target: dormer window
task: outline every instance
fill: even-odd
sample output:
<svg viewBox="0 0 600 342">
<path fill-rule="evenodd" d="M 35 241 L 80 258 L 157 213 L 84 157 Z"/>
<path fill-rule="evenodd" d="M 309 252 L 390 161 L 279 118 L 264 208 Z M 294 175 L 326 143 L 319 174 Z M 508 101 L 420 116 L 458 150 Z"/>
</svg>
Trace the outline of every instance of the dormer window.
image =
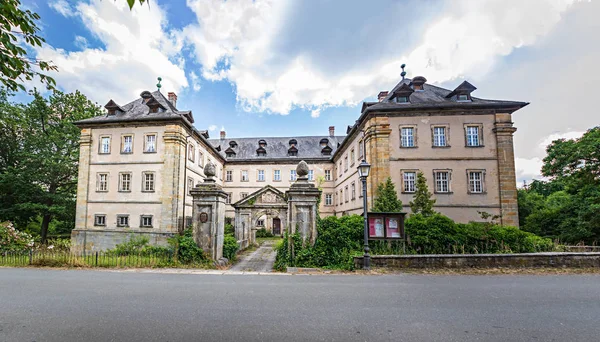
<svg viewBox="0 0 600 342">
<path fill-rule="evenodd" d="M 461 94 L 457 95 L 457 101 L 470 101 L 469 95 L 467 94 Z"/>
<path fill-rule="evenodd" d="M 401 87 L 394 91 L 392 98 L 391 96 L 392 101 L 396 102 L 397 103 L 409 103 L 410 101 L 410 96 L 414 91 L 410 86 L 405 83 Z"/>
<path fill-rule="evenodd" d="M 231 148 L 236 148 L 238 146 L 236 142 L 235 141 L 231 141 L 230 140 L 229 145 Z"/>
<path fill-rule="evenodd" d="M 407 103 L 409 102 L 408 97 L 404 96 L 400 96 L 396 97 L 396 102 L 399 103 Z"/>
<path fill-rule="evenodd" d="M 320 140 L 320 146 L 323 148 L 327 146 L 329 141 L 327 138 L 324 138 Z"/>
<path fill-rule="evenodd" d="M 417 76 L 413 78 L 411 83 L 413 90 L 418 91 L 423 91 L 424 89 L 424 85 L 427 81 L 425 77 L 421 76 Z"/>
<path fill-rule="evenodd" d="M 256 152 L 257 152 L 257 156 L 262 157 L 266 157 L 267 154 L 265 149 L 263 147 L 259 147 Z"/>
<path fill-rule="evenodd" d="M 124 112 L 123 108 L 122 108 L 111 99 L 105 106 L 107 113 L 109 116 L 118 114 Z"/>
<path fill-rule="evenodd" d="M 297 145 L 297 141 L 296 139 L 293 139 L 289 140 L 289 145 L 291 146 L 295 146 Z"/>
<path fill-rule="evenodd" d="M 298 156 L 298 149 L 294 146 L 293 146 L 288 149 L 288 156 Z"/>
<path fill-rule="evenodd" d="M 322 148 L 321 153 L 322 155 L 327 156 L 331 155 L 332 151 L 332 148 L 327 145 L 326 146 Z"/>
<path fill-rule="evenodd" d="M 453 98 L 458 102 L 468 102 L 472 101 L 471 94 L 473 91 L 477 89 L 477 88 L 468 82 L 464 81 L 455 89 L 447 95 L 446 94 L 446 98 L 452 99 Z"/>
<path fill-rule="evenodd" d="M 232 151 L 230 152 L 226 152 L 226 157 L 229 158 L 234 158 L 236 155 L 236 153 Z"/>
<path fill-rule="evenodd" d="M 259 143 L 259 147 L 263 148 L 267 146 L 267 144 L 265 140 L 261 139 L 260 141 L 259 139 L 258 145 Z"/>
</svg>

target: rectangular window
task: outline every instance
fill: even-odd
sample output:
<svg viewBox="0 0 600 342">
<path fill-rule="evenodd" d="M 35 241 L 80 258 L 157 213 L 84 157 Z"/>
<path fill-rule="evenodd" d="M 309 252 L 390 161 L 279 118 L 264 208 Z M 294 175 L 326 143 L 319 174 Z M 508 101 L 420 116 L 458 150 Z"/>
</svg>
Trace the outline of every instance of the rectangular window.
<svg viewBox="0 0 600 342">
<path fill-rule="evenodd" d="M 204 167 L 204 157 L 202 152 L 200 151 L 199 150 L 198 159 L 198 164 L 200 167 Z"/>
<path fill-rule="evenodd" d="M 101 140 L 99 153 L 104 154 L 109 154 L 110 152 L 110 137 L 106 136 L 102 137 L 99 139 Z"/>
<path fill-rule="evenodd" d="M 95 215 L 94 224 L 96 226 L 106 226 L 106 215 L 102 214 L 97 214 Z"/>
<path fill-rule="evenodd" d="M 256 180 L 261 181 L 265 181 L 265 174 L 264 170 L 258 170 L 258 179 Z"/>
<path fill-rule="evenodd" d="M 192 162 L 192 163 L 194 162 L 195 154 L 195 148 L 193 144 L 189 144 L 188 147 L 188 160 Z"/>
<path fill-rule="evenodd" d="M 290 180 L 292 181 L 296 181 L 297 177 L 296 172 L 296 170 L 290 170 Z"/>
<path fill-rule="evenodd" d="M 348 169 L 348 156 L 346 155 L 344 159 L 344 171 L 347 171 Z"/>
<path fill-rule="evenodd" d="M 132 153 L 133 145 L 133 136 L 131 135 L 124 135 L 122 139 L 122 148 L 121 152 L 124 153 Z"/>
<path fill-rule="evenodd" d="M 243 199 L 247 197 L 248 195 L 248 193 L 242 192 L 241 195 L 241 199 Z"/>
<path fill-rule="evenodd" d="M 154 192 L 155 190 L 155 176 L 153 172 L 144 172 L 143 175 L 143 183 L 142 188 L 144 192 Z"/>
<path fill-rule="evenodd" d="M 144 152 L 149 153 L 155 153 L 156 151 L 156 141 L 157 135 L 155 134 L 147 134 L 145 137 L 145 143 Z"/>
<path fill-rule="evenodd" d="M 354 200 L 356 199 L 356 191 L 355 182 L 352 182 L 351 185 L 351 199 Z"/>
<path fill-rule="evenodd" d="M 274 170 L 273 180 L 276 181 L 281 181 L 281 171 L 279 170 Z"/>
<path fill-rule="evenodd" d="M 339 166 L 339 176 L 342 176 L 343 172 L 342 166 L 342 162 L 340 159 Z"/>
<path fill-rule="evenodd" d="M 117 215 L 117 226 L 120 227 L 129 227 L 129 215 Z"/>
<path fill-rule="evenodd" d="M 264 226 L 264 220 L 257 220 L 257 226 L 262 227 Z"/>
<path fill-rule="evenodd" d="M 359 141 L 359 157 L 365 159 L 363 158 L 364 154 L 364 146 L 362 141 Z"/>
<path fill-rule="evenodd" d="M 331 206 L 333 203 L 333 195 L 329 193 L 330 194 L 325 194 L 325 205 L 327 206 Z"/>
<path fill-rule="evenodd" d="M 140 220 L 140 227 L 148 228 L 152 228 L 153 224 L 153 217 L 150 215 L 141 215 Z"/>
<path fill-rule="evenodd" d="M 446 127 L 434 127 L 433 130 L 433 146 L 438 147 L 442 147 L 447 146 L 446 137 Z"/>
<path fill-rule="evenodd" d="M 130 192 L 131 190 L 131 173 L 121 173 L 120 176 L 120 186 L 119 191 L 124 192 Z"/>
<path fill-rule="evenodd" d="M 360 182 L 359 183 L 360 187 L 359 196 L 361 199 L 363 196 L 363 192 L 364 190 L 362 181 Z"/>
<path fill-rule="evenodd" d="M 340 189 L 339 204 L 342 205 L 343 205 L 343 189 Z"/>
<path fill-rule="evenodd" d="M 227 204 L 231 204 L 232 197 L 232 193 L 228 193 L 227 195 L 226 202 Z"/>
<path fill-rule="evenodd" d="M 309 170 L 308 173 L 308 179 L 309 181 L 313 181 L 314 179 L 314 172 L 313 170 Z"/>
<path fill-rule="evenodd" d="M 233 180 L 233 171 L 231 170 L 227 170 L 226 173 L 226 181 L 228 182 L 232 182 Z"/>
<path fill-rule="evenodd" d="M 415 192 L 416 190 L 416 172 L 404 172 L 403 175 L 403 182 L 404 184 L 403 188 L 404 192 Z"/>
<path fill-rule="evenodd" d="M 467 126 L 466 129 L 466 138 L 467 146 L 473 147 L 476 146 L 480 146 L 480 141 L 479 126 Z"/>
<path fill-rule="evenodd" d="M 344 193 L 345 193 L 345 197 L 344 198 L 345 202 L 349 202 L 349 195 L 348 186 L 345 186 Z"/>
<path fill-rule="evenodd" d="M 188 195 L 193 188 L 194 186 L 194 181 L 192 177 L 188 177 L 187 181 L 187 185 Z"/>
<path fill-rule="evenodd" d="M 450 191 L 449 185 L 450 177 L 450 176 L 448 171 L 439 171 L 435 172 L 435 191 L 439 193 L 446 193 Z"/>
<path fill-rule="evenodd" d="M 97 176 L 97 191 L 102 192 L 107 192 L 108 190 L 108 173 L 98 173 Z"/>
<path fill-rule="evenodd" d="M 468 95 L 462 94 L 458 95 L 457 96 L 457 101 L 469 101 L 469 99 Z"/>
<path fill-rule="evenodd" d="M 325 181 L 331 181 L 332 179 L 331 174 L 331 170 L 325 170 Z"/>
<path fill-rule="evenodd" d="M 401 146 L 404 147 L 415 147 L 414 131 L 414 127 L 404 127 L 402 128 L 401 129 Z"/>
<path fill-rule="evenodd" d="M 469 181 L 469 192 L 472 193 L 483 193 L 483 172 L 481 171 L 470 171 L 469 173 L 468 171 Z"/>
<path fill-rule="evenodd" d="M 249 181 L 248 172 L 247 170 L 242 170 L 241 173 L 241 181 L 245 182 Z"/>
<path fill-rule="evenodd" d="M 351 165 L 354 165 L 355 161 L 355 151 L 356 150 L 352 149 L 350 155 L 350 159 Z"/>
</svg>

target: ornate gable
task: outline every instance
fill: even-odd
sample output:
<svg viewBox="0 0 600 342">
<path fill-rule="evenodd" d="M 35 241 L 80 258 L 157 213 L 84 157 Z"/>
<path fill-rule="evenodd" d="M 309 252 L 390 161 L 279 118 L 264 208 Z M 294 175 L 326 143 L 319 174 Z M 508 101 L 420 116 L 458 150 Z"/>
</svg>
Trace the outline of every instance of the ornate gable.
<svg viewBox="0 0 600 342">
<path fill-rule="evenodd" d="M 284 193 L 278 190 L 270 185 L 268 185 L 249 195 L 245 198 L 233 204 L 234 207 L 238 207 L 260 205 L 266 206 L 273 205 L 283 205 L 287 206 L 287 202 Z"/>
</svg>

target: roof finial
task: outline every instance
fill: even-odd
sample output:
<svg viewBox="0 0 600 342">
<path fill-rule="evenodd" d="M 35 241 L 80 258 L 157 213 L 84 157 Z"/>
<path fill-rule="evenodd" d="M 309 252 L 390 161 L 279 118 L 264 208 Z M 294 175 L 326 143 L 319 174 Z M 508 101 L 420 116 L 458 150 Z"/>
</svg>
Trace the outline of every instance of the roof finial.
<svg viewBox="0 0 600 342">
<path fill-rule="evenodd" d="M 402 71 L 401 74 L 402 79 L 403 81 L 406 75 L 406 71 L 405 73 L 404 68 L 407 66 L 403 63 L 401 66 Z"/>
<path fill-rule="evenodd" d="M 161 85 L 160 81 L 161 83 L 162 79 L 163 78 L 159 77 L 157 78 L 158 82 L 156 86 L 157 86 L 159 93 L 160 91 Z"/>
</svg>

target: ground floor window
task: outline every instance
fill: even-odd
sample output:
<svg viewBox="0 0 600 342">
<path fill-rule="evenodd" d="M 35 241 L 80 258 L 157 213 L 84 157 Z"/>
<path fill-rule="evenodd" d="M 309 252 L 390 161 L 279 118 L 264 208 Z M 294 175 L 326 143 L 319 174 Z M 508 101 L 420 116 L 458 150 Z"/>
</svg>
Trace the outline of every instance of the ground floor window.
<svg viewBox="0 0 600 342">
<path fill-rule="evenodd" d="M 97 214 L 96 216 L 95 214 L 95 220 L 94 225 L 97 226 L 105 226 L 106 224 L 106 215 L 101 214 Z"/>
<path fill-rule="evenodd" d="M 264 226 L 264 220 L 260 219 L 261 220 L 257 220 L 257 226 L 262 227 Z"/>
<path fill-rule="evenodd" d="M 141 221 L 140 226 L 142 227 L 151 228 L 153 225 L 153 217 L 150 215 L 142 215 L 141 217 Z"/>
<path fill-rule="evenodd" d="M 129 215 L 117 215 L 117 226 L 120 227 L 129 227 Z"/>
</svg>

